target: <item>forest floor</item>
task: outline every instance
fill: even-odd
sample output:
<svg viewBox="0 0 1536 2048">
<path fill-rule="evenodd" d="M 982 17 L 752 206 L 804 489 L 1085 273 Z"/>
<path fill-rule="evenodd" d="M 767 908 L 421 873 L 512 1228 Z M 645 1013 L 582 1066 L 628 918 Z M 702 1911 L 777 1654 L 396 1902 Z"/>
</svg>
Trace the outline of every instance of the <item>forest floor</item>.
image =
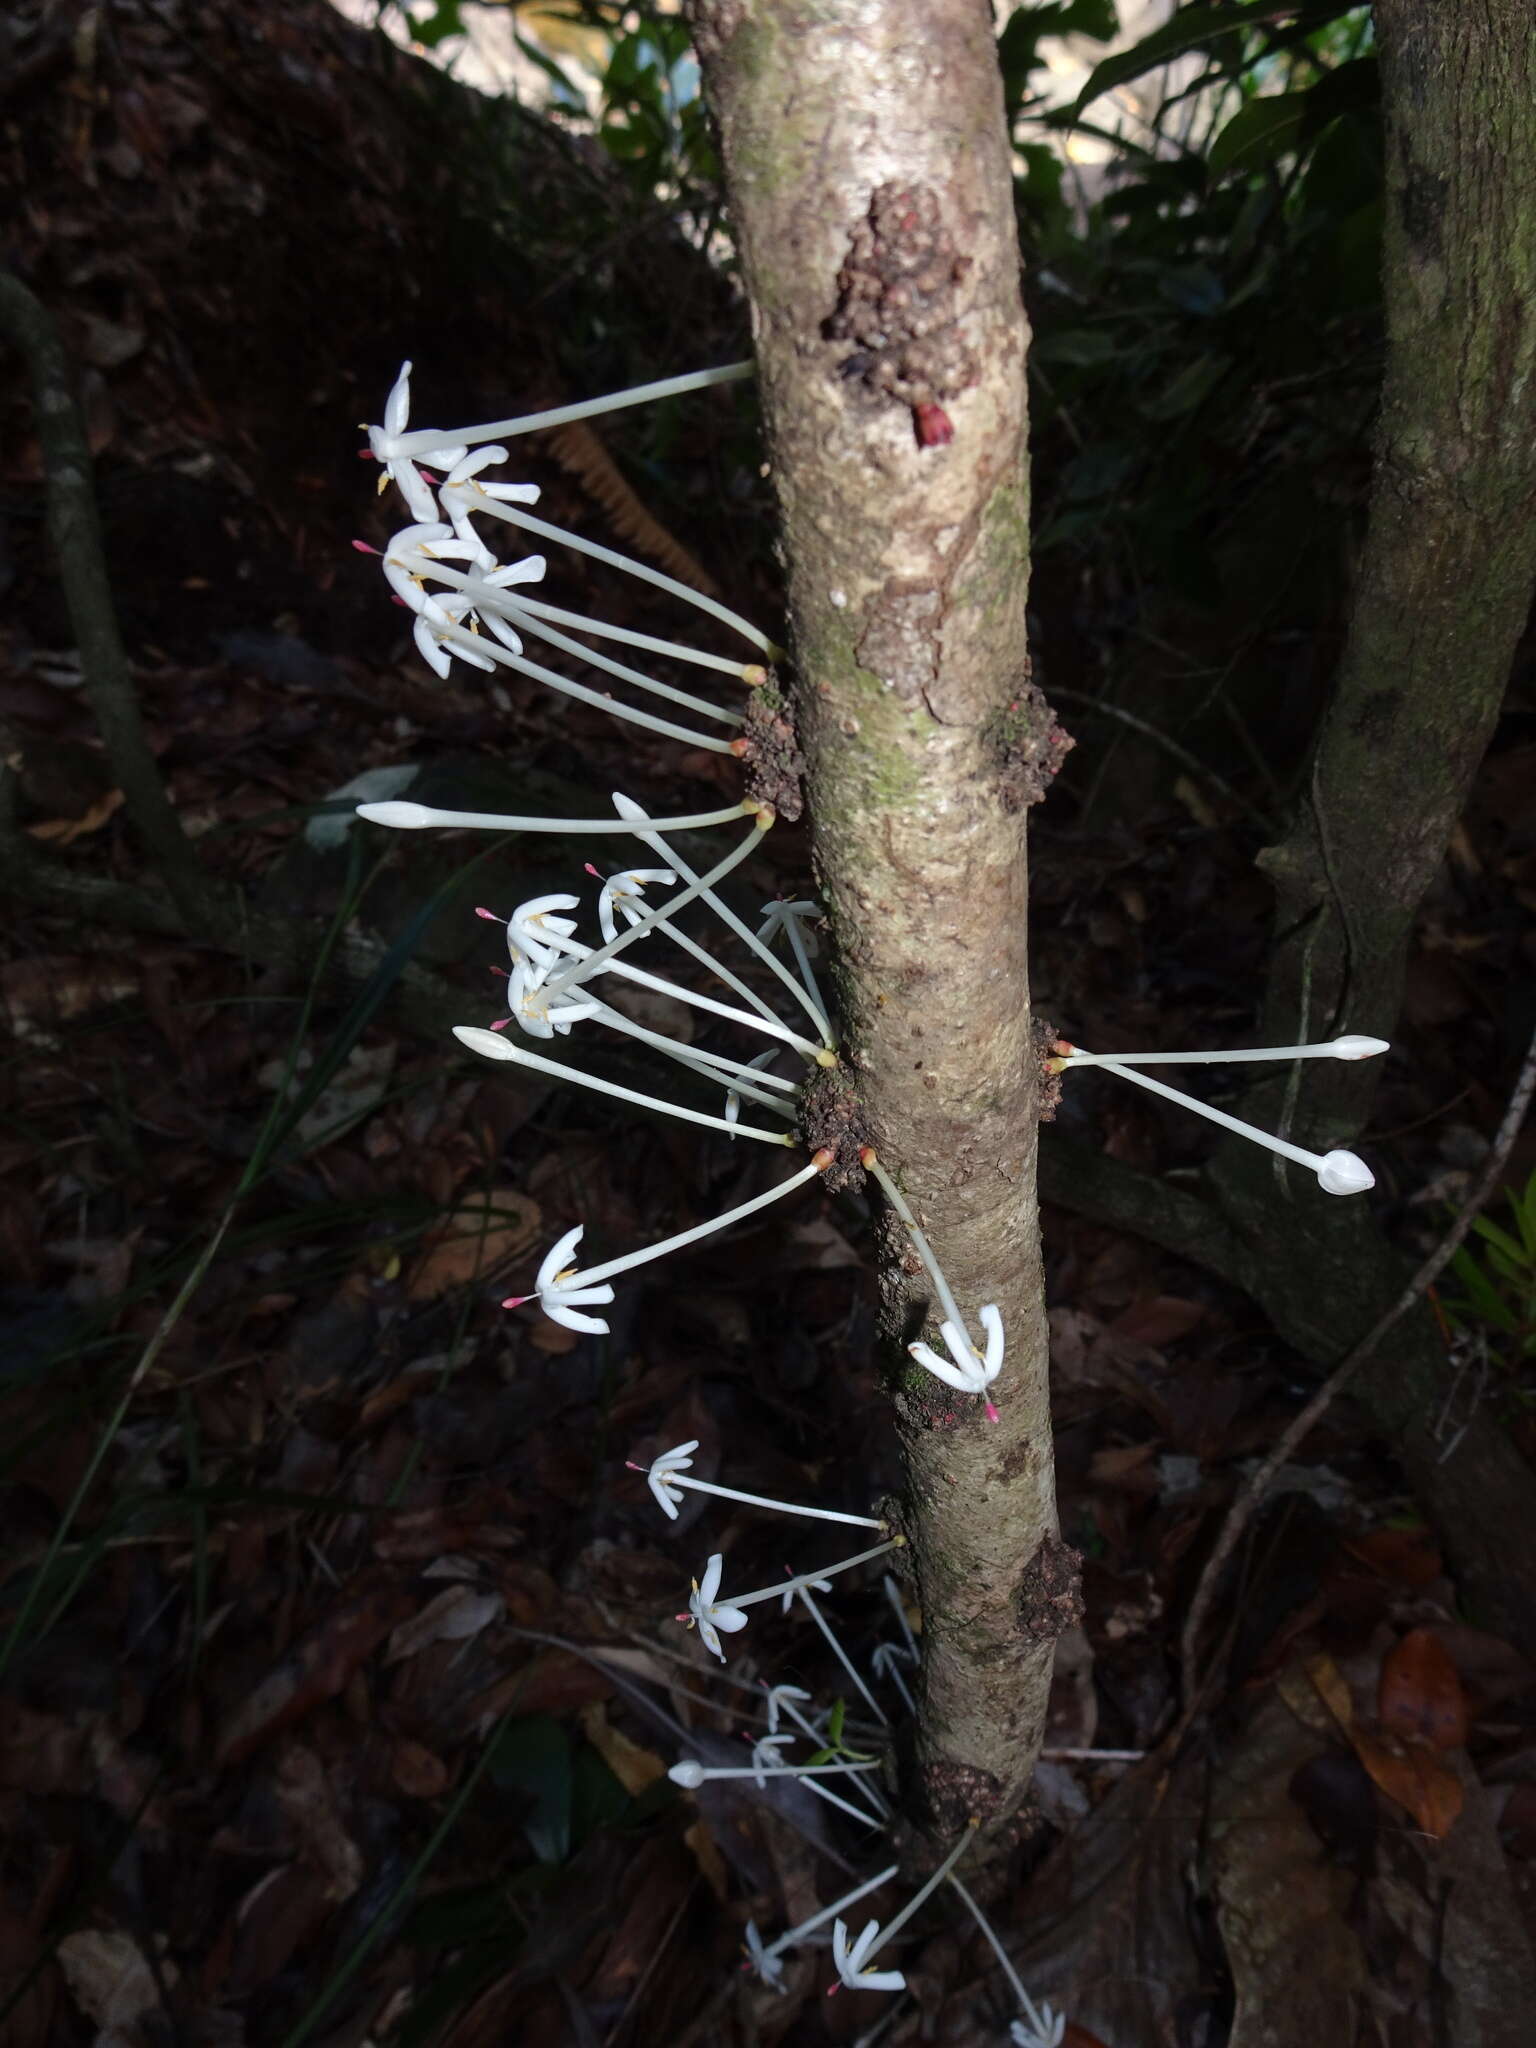
<svg viewBox="0 0 1536 2048">
<path fill-rule="evenodd" d="M 347 820 L 355 778 L 417 762 L 443 787 L 594 814 L 617 787 L 662 812 L 731 802 L 738 771 L 520 683 L 428 675 L 354 535 L 380 543 L 392 527 L 353 451 L 407 352 L 418 355 L 418 418 L 519 410 L 584 389 L 568 279 L 548 252 L 507 290 L 408 164 L 427 118 L 358 35 L 311 6 L 158 8 L 144 2 L 51 54 L 0 140 L 0 185 L 24 194 L 11 260 L 54 308 L 82 375 L 114 586 L 158 763 L 209 871 L 314 937 L 314 979 L 244 954 L 236 932 L 196 943 L 91 921 L 90 881 L 150 882 L 89 719 L 41 526 L 40 464 L 15 366 L 0 389 L 0 723 L 20 769 L 22 828 L 86 882 L 76 917 L 20 906 L 0 966 L 11 1048 L 0 1074 L 0 1364 L 9 1565 L 0 1617 L 0 2034 L 7 2041 L 642 2043 L 1003 2039 L 1015 2009 L 985 1943 L 955 1911 L 930 1911 L 903 1957 L 911 1997 L 826 1996 L 826 1950 L 794 1954 L 781 1995 L 739 1973 L 745 1920 L 777 1932 L 888 1858 L 797 1789 L 718 1784 L 697 1800 L 664 1776 L 684 1748 L 719 1757 L 762 1728 L 763 1685 L 798 1684 L 825 1706 L 847 1685 L 811 1623 L 764 1609 L 723 1670 L 673 1618 L 709 1551 L 755 1583 L 841 1553 L 836 1538 L 697 1494 L 667 1523 L 629 1462 L 698 1438 L 698 1476 L 863 1513 L 901 1481 L 877 1365 L 867 1209 L 820 1193 L 622 1283 L 608 1340 L 498 1307 L 576 1220 L 602 1255 L 687 1227 L 750 1191 L 756 1164 L 722 1141 L 471 1062 L 447 1027 L 494 1017 L 500 945 L 473 907 L 508 909 L 613 847 L 496 846 L 370 835 Z M 1159 1251 L 1052 1209 L 1045 1218 L 1061 1527 L 1083 1558 L 1085 1621 L 1064 1639 L 1031 1825 L 986 1898 L 1025 1979 L 1091 2045 L 1105 1979 L 1135 1983 L 1151 2041 L 1224 2041 L 1245 1901 L 1285 1895 L 1271 1940 L 1402 2044 L 1432 2042 L 1448 1924 L 1472 1946 L 1536 1918 L 1536 1672 L 1469 1613 L 1390 1461 L 1348 1402 L 1328 1415 L 1257 1528 L 1234 1596 L 1224 1692 L 1177 1755 L 1179 1620 L 1233 1489 L 1317 1381 L 1239 1295 Z M 1032 827 L 1038 1008 L 1093 1048 L 1241 1043 L 1262 977 L 1269 908 L 1252 821 L 1210 790 L 1128 755 L 1106 801 L 1104 752 L 1075 755 Z M 1381 1214 L 1408 1250 L 1433 1243 L 1485 1151 L 1536 970 L 1536 749 L 1528 710 L 1506 720 L 1420 923 L 1402 1027 L 1366 1134 Z M 730 393 L 532 451 L 542 515 L 706 578 L 772 628 L 766 490 Z M 625 222 L 602 245 L 631 302 L 590 383 L 616 385 L 741 352 L 741 313 L 680 249 L 627 250 Z M 1209 1151 L 1208 1128 L 1106 1078 L 1073 1077 L 1061 1119 L 1139 1167 L 1189 1177 Z M 455 1000 L 434 1038 L 325 981 L 318 958 L 353 917 L 433 970 Z M 1494 1403 L 1536 1457 L 1531 1381 L 1498 1331 L 1448 1372 L 1447 1456 L 1461 1400 Z M 663 634 L 676 612 L 573 561 L 551 568 L 554 599 Z M 875 1573 L 836 1602 L 842 1639 L 861 1666 L 900 1626 Z M 739 901 L 810 892 L 807 835 L 771 833 Z M 218 1250 L 145 1367 L 145 1348 L 218 1229 Z"/>
</svg>

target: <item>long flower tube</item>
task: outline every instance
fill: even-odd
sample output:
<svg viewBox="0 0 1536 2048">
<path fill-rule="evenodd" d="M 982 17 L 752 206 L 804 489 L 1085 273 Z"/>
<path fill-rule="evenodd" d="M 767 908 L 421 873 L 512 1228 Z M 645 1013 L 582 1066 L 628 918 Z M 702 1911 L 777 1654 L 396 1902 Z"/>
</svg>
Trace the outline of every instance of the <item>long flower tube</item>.
<svg viewBox="0 0 1536 2048">
<path fill-rule="evenodd" d="M 722 900 L 707 892 L 705 899 L 734 933 L 769 966 L 774 974 L 807 1012 L 823 1036 L 823 1045 L 830 1062 L 836 1063 L 825 1018 L 792 971 L 784 965 Z M 639 806 L 615 792 L 614 803 L 634 821 L 635 836 L 659 853 L 669 866 L 686 879 L 695 880 L 693 871 L 661 837 L 654 821 L 647 820 Z"/>
<path fill-rule="evenodd" d="M 629 917 L 624 931 L 615 930 L 600 948 L 586 953 L 581 963 L 556 977 L 553 988 L 556 992 L 586 978 L 664 924 L 671 930 L 670 920 L 690 902 L 701 899 L 720 915 L 721 907 L 712 887 L 752 851 L 758 840 L 751 833 L 724 859 L 701 876 L 674 860 L 667 871 L 684 876 L 685 886 L 659 903 Z M 613 792 L 613 803 L 623 816 L 644 818 L 644 812 L 621 792 Z M 755 812 L 754 832 L 760 836 L 776 822 L 771 808 Z M 649 845 L 652 835 L 636 830 L 636 836 Z"/>
<path fill-rule="evenodd" d="M 830 1036 L 827 1009 L 811 966 L 800 923 L 802 916 L 821 916 L 821 906 L 814 902 L 776 902 L 763 906 L 764 924 L 758 935 L 767 944 L 775 931 L 782 928 L 786 934 L 803 982 L 824 1030 Z"/>
<path fill-rule="evenodd" d="M 432 625 L 433 636 L 439 643 L 477 657 L 477 665 L 484 666 L 487 661 L 526 675 L 552 689 L 606 713 L 659 734 L 710 751 L 731 754 L 732 743 L 658 717 L 573 681 L 496 641 L 477 634 L 446 617 Z"/>
<path fill-rule="evenodd" d="M 472 480 L 454 487 L 458 502 L 469 511 L 480 512 L 562 544 L 621 571 L 648 582 L 704 612 L 742 636 L 772 662 L 782 651 L 764 634 L 726 606 L 666 574 L 583 537 L 539 519 L 511 505 L 493 500 Z"/>
<path fill-rule="evenodd" d="M 686 1789 L 696 1789 L 705 1782 L 725 1780 L 776 1778 L 797 1778 L 826 1775 L 853 1775 L 881 1768 L 878 1761 L 816 1765 L 786 1765 L 766 1766 L 754 1764 L 738 1767 L 706 1767 L 694 1759 L 684 1759 L 668 1770 L 668 1777 Z"/>
<path fill-rule="evenodd" d="M 572 1285 L 582 1287 L 597 1285 L 637 1266 L 659 1258 L 712 1234 L 774 1203 L 826 1170 L 832 1163 L 832 1153 L 820 1150 L 807 1166 L 784 1181 L 722 1214 L 655 1244 L 624 1255 L 573 1275 Z M 747 1605 L 752 1597 L 732 1599 L 733 1606 Z"/>
<path fill-rule="evenodd" d="M 663 915 L 653 927 L 707 968 L 762 1016 L 777 1025 L 779 1020 L 769 1003 L 699 943 L 669 921 L 663 904 Z M 655 878 L 665 877 L 668 887 L 677 881 L 674 870 L 652 871 Z M 643 914 L 623 905 L 624 914 L 628 923 L 638 923 Z M 603 907 L 610 899 L 606 887 L 599 906 L 600 922 L 603 916 Z M 616 933 L 604 925 L 605 941 L 613 938 Z M 588 863 L 587 871 L 600 879 L 599 871 Z M 791 1088 L 798 1087 L 799 1083 L 786 1083 Z"/>
<path fill-rule="evenodd" d="M 598 1002 L 589 1006 L 595 1019 L 661 1052 L 705 1078 L 726 1080 L 728 1088 L 776 1114 L 792 1119 L 798 1114 L 794 1106 L 743 1078 L 751 1064 L 730 1060 L 726 1056 L 710 1053 L 639 1025 L 611 1006 Z"/>
<path fill-rule="evenodd" d="M 1094 1054 L 1063 1040 L 1056 1041 L 1059 1058 L 1046 1063 L 1060 1069 L 1077 1066 L 1131 1064 L 1137 1065 L 1288 1061 L 1294 1059 L 1327 1057 L 1354 1062 L 1388 1052 L 1391 1042 L 1361 1034 L 1347 1034 L 1329 1041 L 1287 1046 L 1204 1051 Z"/>
<path fill-rule="evenodd" d="M 780 1685 L 768 1689 L 768 1717 L 771 1731 L 776 1727 L 778 1712 L 787 1715 L 807 1738 L 819 1749 L 825 1746 L 825 1736 L 800 1709 L 796 1703 L 798 1699 L 808 1699 L 809 1695 L 799 1688 Z M 871 1801 L 877 1819 L 883 1821 L 889 1818 L 890 1808 L 874 1779 L 861 1780 L 856 1790 Z"/>
<path fill-rule="evenodd" d="M 817 1567 L 814 1571 L 795 1576 L 777 1585 L 755 1590 L 745 1595 L 732 1596 L 731 1604 L 736 1607 L 745 1607 L 771 1599 L 785 1599 L 796 1592 L 803 1597 L 806 1587 L 906 1546 L 906 1538 L 897 1536 L 879 1545 L 832 1564 Z M 604 1278 L 610 1269 L 604 1268 L 601 1273 Z"/>
<path fill-rule="evenodd" d="M 586 1271 L 576 1270 L 575 1253 L 585 1227 L 578 1225 L 564 1235 L 543 1259 L 532 1294 L 504 1299 L 502 1307 L 515 1310 L 537 1294 L 544 1312 L 554 1320 L 583 1331 L 606 1335 L 610 1327 L 604 1320 L 572 1312 L 589 1304 L 605 1305 L 613 1300 L 613 1288 L 606 1284 L 614 1274 L 652 1260 L 717 1231 L 780 1198 L 832 1163 L 832 1154 L 824 1150 L 815 1154 L 810 1165 L 787 1181 L 716 1218 L 666 1240 Z M 718 1589 L 719 1570 L 715 1570 L 715 1584 Z"/>
<path fill-rule="evenodd" d="M 858 1821 L 862 1826 L 883 1830 L 885 1822 L 868 1811 L 851 1803 L 814 1778 L 807 1778 L 806 1790 Z M 787 1735 L 770 1735 L 755 1741 L 753 1748 L 754 1765 L 764 1761 L 776 1764 L 782 1762 L 781 1749 L 799 1738 Z"/>
<path fill-rule="evenodd" d="M 894 1863 L 844 1896 L 777 1937 L 765 1951 L 770 1955 L 781 1954 L 886 1884 L 898 1873 L 899 1865 Z"/>
<path fill-rule="evenodd" d="M 622 961 L 610 957 L 596 972 L 611 972 L 676 1000 L 774 1038 L 811 1058 L 818 1054 L 815 1045 L 768 1013 L 762 1016 L 738 1009 Z M 564 935 L 554 935 L 549 942 L 581 964 L 593 957 L 592 950 L 582 943 Z M 574 984 L 562 977 L 549 985 L 548 994 L 553 998 Z"/>
<path fill-rule="evenodd" d="M 632 834 L 635 828 L 628 818 L 573 819 L 441 809 L 403 799 L 356 805 L 354 814 L 363 820 L 394 829 L 469 829 L 501 832 L 552 833 L 564 835 Z M 739 821 L 744 815 L 757 815 L 760 805 L 750 798 L 722 809 L 653 821 L 656 826 L 675 831 L 707 829 Z"/>
<path fill-rule="evenodd" d="M 849 1657 L 815 1601 L 808 1585 L 801 1583 L 796 1586 L 799 1599 L 860 1695 L 883 1726 L 890 1727 L 890 1718 L 876 1699 L 862 1675 Z"/>
<path fill-rule="evenodd" d="M 909 1715 L 916 1716 L 916 1707 L 912 1696 L 901 1673 L 900 1666 L 905 1657 L 905 1652 L 898 1646 L 890 1644 L 880 1644 L 872 1654 L 871 1665 L 876 1677 L 888 1678 L 895 1686 Z"/>
<path fill-rule="evenodd" d="M 792 1133 L 768 1130 L 709 1115 L 623 1086 L 539 1056 L 484 1027 L 455 1026 L 452 1033 L 469 1049 L 491 1059 L 518 1064 L 573 1085 L 583 1086 L 626 1102 L 707 1127 L 754 1138 L 773 1145 L 792 1147 L 798 1142 Z"/>
<path fill-rule="evenodd" d="M 716 655 L 677 642 L 571 612 L 541 600 L 534 600 L 520 593 L 511 600 L 519 610 L 554 623 L 679 661 L 707 668 L 730 676 L 748 687 L 755 687 L 767 679 L 760 665 L 742 662 L 733 657 Z"/>
<path fill-rule="evenodd" d="M 402 456 L 422 458 L 448 444 L 467 446 L 544 430 L 603 413 L 748 378 L 756 373 L 753 361 L 739 362 L 679 375 L 569 405 L 461 429 L 421 429 L 394 434 L 396 452 Z"/>
<path fill-rule="evenodd" d="M 1021 2014 L 1039 2048 L 1058 2048 L 1065 2031 L 1065 2016 L 1055 2013 L 1048 2000 L 1040 2009 L 1036 2007 L 987 1916 L 962 1882 L 951 1872 L 947 1881 L 963 1902 L 993 1951 L 1019 2003 Z"/>
<path fill-rule="evenodd" d="M 628 1469 L 646 1473 L 651 1492 L 670 1520 L 677 1517 L 677 1506 L 672 1496 L 675 1489 L 686 1489 L 764 1507 L 781 1513 L 885 1530 L 889 1526 L 878 1518 L 813 1507 L 757 1495 L 688 1476 L 693 1452 L 699 1448 L 697 1439 L 659 1454 L 648 1468 L 626 1460 Z"/>
<path fill-rule="evenodd" d="M 753 850 L 774 821 L 772 809 L 760 809 L 754 813 L 754 823 L 742 840 L 721 860 L 700 877 L 687 870 L 685 886 L 660 903 L 640 912 L 628 910 L 626 930 L 616 931 L 598 949 L 583 948 L 579 962 L 556 975 L 550 986 L 550 994 L 559 994 L 607 966 L 617 954 L 664 925 L 671 929 L 670 920 L 690 902 L 701 899 L 716 908 L 713 886 L 741 863 Z M 614 793 L 615 806 L 622 809 L 630 800 Z"/>
<path fill-rule="evenodd" d="M 1314 1171 L 1323 1190 L 1334 1195 L 1358 1194 L 1374 1186 L 1374 1174 L 1356 1154 L 1340 1148 L 1320 1156 L 1206 1104 L 1134 1068 L 1106 1058 L 1096 1063 L 1104 1068 L 1288 1159 Z"/>
<path fill-rule="evenodd" d="M 917 1222 L 899 1187 L 880 1161 L 872 1146 L 864 1146 L 860 1152 L 860 1163 L 877 1182 L 908 1233 L 933 1283 L 944 1313 L 943 1319 L 952 1323 L 963 1331 L 966 1327 L 964 1318 L 928 1241 Z"/>
<path fill-rule="evenodd" d="M 518 604 L 509 592 L 493 584 L 483 577 L 456 570 L 436 558 L 434 550 L 425 547 L 415 552 L 422 565 L 420 571 L 414 571 L 410 553 L 396 557 L 408 571 L 429 575 L 448 587 L 463 592 L 477 612 L 498 614 L 593 666 L 718 723 L 740 726 L 745 722 L 742 712 L 726 709 L 634 669 L 586 647 L 559 631 L 554 625 Z"/>
<path fill-rule="evenodd" d="M 910 1625 L 908 1621 L 897 1581 L 890 1573 L 882 1576 L 882 1588 L 897 1620 L 908 1657 L 913 1665 L 920 1663 L 920 1654 Z"/>
<path fill-rule="evenodd" d="M 974 1839 L 980 1824 L 974 1816 L 968 1823 L 965 1832 L 945 1859 L 895 1917 L 878 1931 L 874 1940 L 863 1946 L 859 1966 L 861 1971 L 878 1952 L 889 1944 L 918 1911 L 932 1893 L 946 1879 Z"/>
</svg>

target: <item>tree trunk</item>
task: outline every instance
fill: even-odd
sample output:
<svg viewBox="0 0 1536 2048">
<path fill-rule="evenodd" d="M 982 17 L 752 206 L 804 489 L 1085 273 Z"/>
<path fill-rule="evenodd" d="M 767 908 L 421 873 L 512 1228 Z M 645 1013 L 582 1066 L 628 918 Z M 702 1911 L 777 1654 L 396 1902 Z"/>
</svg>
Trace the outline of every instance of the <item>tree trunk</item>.
<svg viewBox="0 0 1536 2048">
<path fill-rule="evenodd" d="M 1075 1575 L 1057 1540 L 1035 1180 L 1036 1087 L 1027 990 L 1024 806 L 1040 794 L 1063 740 L 1027 679 L 1024 618 L 1028 563 L 1025 326 L 1002 99 L 988 0 L 925 0 L 919 29 L 908 0 L 694 0 L 693 17 L 752 308 L 771 462 L 783 516 L 792 639 L 817 867 L 837 941 L 849 1113 L 903 1186 L 968 1317 L 996 1302 L 1009 1333 L 996 1422 L 901 1357 L 928 1304 L 898 1230 L 884 1237 L 882 1282 L 908 1483 L 904 1514 L 924 1617 L 924 1668 L 911 1804 L 938 1831 L 1007 1815 L 1025 1788 L 1039 1746 L 1055 1634 L 1076 1603 Z"/>
<path fill-rule="evenodd" d="M 1414 922 L 1487 743 L 1536 587 L 1536 166 L 1536 37 L 1528 0 L 1378 0 L 1386 140 L 1384 280 L 1388 346 L 1370 507 L 1346 649 L 1287 838 L 1259 858 L 1276 885 L 1276 931 L 1261 1043 L 1322 1039 L 1342 1029 L 1392 1036 Z M 1216 1154 L 1211 1206 L 1155 1186 L 1109 1161 L 1064 1165 L 1072 1147 L 1052 1148 L 1050 1195 L 1103 1221 L 1119 1221 L 1247 1286 L 1283 1335 L 1326 1366 L 1337 1361 L 1403 1287 L 1408 1269 L 1361 1208 L 1344 1209 L 1306 1174 L 1234 1139 Z M 1536 1519 L 1536 1479 L 1490 1413 L 1477 1413 L 1449 1459 L 1433 1428 L 1447 1391 L 1444 1350 L 1427 1308 L 1401 1324 L 1356 1391 L 1399 1456 L 1483 1618 L 1536 1650 L 1536 1567 L 1515 1538 Z M 1320 1151 L 1351 1140 L 1368 1117 L 1380 1063 L 1317 1061 L 1252 1089 L 1244 1114 Z"/>
<path fill-rule="evenodd" d="M 1302 802 L 1287 838 L 1260 858 L 1275 885 L 1277 934 L 1264 1019 L 1271 1043 L 1326 1037 L 1343 1028 L 1390 1037 L 1399 1014 L 1406 954 L 1417 909 L 1442 857 L 1490 735 L 1536 586 L 1536 189 L 1536 32 L 1529 0 L 1376 0 L 1385 124 L 1384 291 L 1387 349 L 1369 516 L 1343 661 L 1315 743 Z M 1300 1141 L 1324 1150 L 1359 1131 L 1371 1106 L 1378 1064 L 1316 1062 L 1301 1094 Z M 1271 1084 L 1266 1101 L 1284 1108 L 1285 1081 Z"/>
</svg>

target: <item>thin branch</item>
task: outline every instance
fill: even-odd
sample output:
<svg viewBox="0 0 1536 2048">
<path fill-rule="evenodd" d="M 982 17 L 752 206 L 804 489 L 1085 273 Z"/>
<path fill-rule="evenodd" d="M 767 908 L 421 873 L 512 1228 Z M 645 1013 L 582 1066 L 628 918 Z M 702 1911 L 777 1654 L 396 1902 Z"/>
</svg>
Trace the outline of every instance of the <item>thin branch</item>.
<svg viewBox="0 0 1536 2048">
<path fill-rule="evenodd" d="M 36 425 L 46 479 L 48 524 L 70 620 L 81 660 L 84 690 L 104 742 L 113 776 L 122 790 L 131 819 L 193 931 L 207 929 L 212 909 L 196 853 L 170 802 L 146 735 L 104 563 L 88 442 L 73 395 L 68 361 L 52 320 L 38 299 L 15 277 L 0 270 L 0 331 L 24 357 L 33 383 Z"/>
<path fill-rule="evenodd" d="M 1181 1654 L 1186 1720 L 1203 1692 L 1206 1674 L 1197 1674 L 1196 1659 L 1203 1625 L 1224 1568 L 1281 1467 L 1293 1457 L 1300 1444 L 1392 1328 L 1418 1303 L 1453 1257 L 1497 1185 L 1536 1091 L 1536 1037 L 1533 1033 L 1507 1107 L 1483 1167 L 1448 1231 L 1372 1328 L 1341 1361 L 1292 1422 L 1234 1500 L 1197 1585 L 1181 1637 Z"/>
</svg>

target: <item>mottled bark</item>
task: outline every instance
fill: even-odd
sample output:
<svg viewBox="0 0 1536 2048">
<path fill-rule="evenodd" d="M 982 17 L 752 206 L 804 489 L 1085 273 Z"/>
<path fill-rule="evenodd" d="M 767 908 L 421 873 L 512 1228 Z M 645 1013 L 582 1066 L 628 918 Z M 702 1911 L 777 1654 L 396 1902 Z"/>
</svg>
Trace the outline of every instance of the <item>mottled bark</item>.
<svg viewBox="0 0 1536 2048">
<path fill-rule="evenodd" d="M 836 929 L 845 1062 L 870 1136 L 916 1210 L 966 1313 L 997 1302 L 1009 1333 L 997 1423 L 905 1361 L 900 1348 L 929 1302 L 897 1231 L 885 1234 L 883 1275 L 895 1396 L 907 1462 L 906 1524 L 924 1617 L 923 1694 L 914 1795 L 941 1832 L 974 1810 L 993 1820 L 1017 1803 L 1038 1750 L 1055 1633 L 1076 1595 L 1056 1535 L 1035 1188 L 1035 1091 L 1026 972 L 1024 804 L 1041 790 L 1060 740 L 1026 678 L 1024 609 L 1028 568 L 1025 327 L 1001 92 L 987 0 L 696 0 L 692 10 L 752 307 L 769 447 L 783 518 L 798 707 L 819 878 Z"/>
<path fill-rule="evenodd" d="M 1536 22 L 1529 0 L 1377 0 L 1385 127 L 1384 295 L 1388 344 L 1368 520 L 1344 655 L 1290 834 L 1261 859 L 1275 885 L 1278 929 L 1264 1023 L 1271 1042 L 1324 1037 L 1342 1027 L 1391 1037 L 1399 1012 L 1406 954 L 1416 910 L 1439 863 L 1494 724 L 1536 583 Z M 1295 1128 L 1320 1149 L 1349 1139 L 1366 1121 L 1379 1067 L 1319 1061 L 1301 1091 Z"/>
</svg>

